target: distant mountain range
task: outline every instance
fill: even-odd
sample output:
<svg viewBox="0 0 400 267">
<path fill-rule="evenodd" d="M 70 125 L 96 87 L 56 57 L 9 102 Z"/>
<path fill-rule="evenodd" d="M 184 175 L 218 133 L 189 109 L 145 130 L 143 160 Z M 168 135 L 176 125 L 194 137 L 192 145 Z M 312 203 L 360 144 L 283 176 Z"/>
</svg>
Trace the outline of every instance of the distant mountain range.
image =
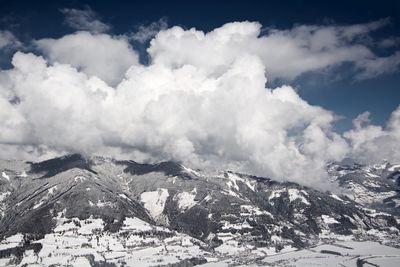
<svg viewBox="0 0 400 267">
<path fill-rule="evenodd" d="M 59 266 L 189 266 L 218 262 L 236 265 L 253 263 L 260 264 L 269 256 L 312 247 L 322 243 L 331 243 L 340 240 L 372 241 L 394 247 L 400 247 L 400 165 L 393 165 L 387 162 L 380 165 L 368 166 L 353 164 L 348 165 L 332 163 L 327 166 L 328 175 L 344 190 L 342 194 L 321 191 L 294 183 L 275 181 L 271 179 L 226 171 L 212 172 L 191 169 L 174 162 L 163 162 L 156 164 L 142 164 L 132 161 L 122 161 L 99 157 L 85 158 L 78 154 L 74 154 L 37 163 L 18 161 L 0 161 L 0 266 L 12 265 Z"/>
</svg>

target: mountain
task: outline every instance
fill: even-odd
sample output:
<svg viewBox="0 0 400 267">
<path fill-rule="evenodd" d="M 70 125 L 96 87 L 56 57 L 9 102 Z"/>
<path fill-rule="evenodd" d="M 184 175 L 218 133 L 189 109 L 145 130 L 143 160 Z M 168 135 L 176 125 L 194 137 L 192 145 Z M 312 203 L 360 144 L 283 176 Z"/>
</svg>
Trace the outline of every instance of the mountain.
<svg viewBox="0 0 400 267">
<path fill-rule="evenodd" d="M 99 157 L 85 158 L 78 154 L 74 154 L 41 162 L 0 161 L 0 265 L 71 266 L 190 266 L 215 262 L 223 262 L 234 265 L 255 263 L 262 264 L 268 256 L 307 249 L 323 244 L 330 244 L 342 240 L 378 242 L 393 247 L 399 246 L 400 234 L 399 205 L 400 165 L 383 164 L 374 166 L 350 165 L 331 163 L 326 167 L 331 179 L 337 181 L 343 190 L 343 194 L 320 191 L 294 183 L 275 181 L 271 179 L 226 171 L 209 172 L 191 169 L 175 162 L 163 162 L 156 164 L 142 164 L 132 161 L 123 161 Z"/>
<path fill-rule="evenodd" d="M 396 165 L 392 165 L 388 162 L 384 162 L 380 164 L 369 166 L 357 164 L 346 165 L 333 163 L 328 165 L 327 171 L 332 179 L 338 182 L 341 188 L 348 190 L 354 201 L 361 205 L 395 214 L 400 215 L 400 196 L 399 192 L 400 184 L 400 164 Z"/>
</svg>

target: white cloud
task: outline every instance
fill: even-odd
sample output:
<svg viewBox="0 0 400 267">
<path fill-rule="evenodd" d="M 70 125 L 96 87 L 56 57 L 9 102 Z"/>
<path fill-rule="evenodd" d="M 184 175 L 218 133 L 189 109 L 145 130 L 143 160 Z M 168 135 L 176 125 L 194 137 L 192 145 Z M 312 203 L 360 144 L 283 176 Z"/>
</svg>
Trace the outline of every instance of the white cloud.
<svg viewBox="0 0 400 267">
<path fill-rule="evenodd" d="M 10 32 L 6 30 L 4 31 L 0 31 L 0 49 L 7 48 L 18 48 L 22 46 L 21 42 Z"/>
<path fill-rule="evenodd" d="M 14 55 L 13 61 L 14 69 L 7 71 L 7 75 L 11 82 L 8 89 L 21 99 L 19 105 L 9 105 L 7 114 L 14 115 L 12 119 L 6 117 L 2 118 L 1 125 L 5 127 L 14 126 L 8 135 L 1 135 L 2 143 L 19 143 L 29 145 L 46 145 L 57 149 L 86 152 L 101 144 L 99 140 L 100 134 L 95 119 L 99 110 L 97 99 L 109 88 L 97 77 L 89 78 L 68 65 L 57 65 L 49 67 L 44 59 L 31 54 L 24 54 L 19 52 Z"/>
<path fill-rule="evenodd" d="M 355 159 L 361 163 L 376 163 L 385 159 L 395 163 L 400 162 L 400 105 L 392 114 L 385 127 L 370 124 L 369 115 L 371 115 L 367 112 L 360 115 L 354 120 L 355 128 L 343 134 L 351 142 L 352 148 L 349 154 L 350 157 Z"/>
<path fill-rule="evenodd" d="M 389 20 L 385 19 L 366 24 L 343 26 L 307 26 L 302 25 L 296 26 L 289 30 L 270 29 L 265 35 L 260 35 L 262 25 L 252 22 L 241 22 L 229 23 L 208 33 L 201 32 L 195 29 L 185 30 L 180 27 L 175 27 L 160 32 L 152 42 L 148 50 L 154 62 L 164 64 L 174 68 L 187 64 L 195 65 L 210 73 L 218 73 L 225 70 L 229 64 L 237 58 L 245 54 L 257 55 L 265 65 L 269 79 L 280 79 L 291 80 L 306 72 L 319 70 L 325 68 L 339 65 L 346 62 L 354 63 L 360 71 L 364 73 L 362 77 L 367 78 L 369 74 L 374 73 L 378 74 L 376 65 L 385 67 L 379 74 L 390 71 L 393 61 L 397 62 L 397 56 L 393 55 L 390 59 L 380 58 L 371 51 L 365 39 L 369 38 L 369 33 L 387 24 Z M 367 62 L 368 66 L 362 66 Z"/>
<path fill-rule="evenodd" d="M 115 88 L 109 87 L 95 76 L 91 78 L 68 65 L 60 64 L 48 65 L 43 58 L 30 54 L 17 53 L 13 59 L 14 69 L 1 73 L 11 81 L 3 90 L 18 96 L 22 100 L 16 105 L 7 104 L 6 116 L 2 118 L 0 125 L 6 129 L 13 125 L 9 135 L 1 135 L 0 143 L 46 146 L 52 149 L 86 153 L 97 153 L 107 147 L 127 147 L 153 160 L 176 159 L 193 166 L 211 168 L 229 168 L 283 179 L 300 180 L 305 184 L 321 183 L 325 161 L 342 158 L 348 147 L 341 137 L 331 132 L 330 127 L 335 118 L 333 114 L 319 107 L 311 106 L 301 99 L 291 87 L 285 86 L 273 90 L 265 88 L 264 66 L 258 58 L 253 56 L 244 56 L 235 60 L 220 77 L 208 77 L 201 69 L 188 65 L 173 70 L 158 64 L 147 66 L 134 66 L 130 68 L 125 79 Z"/>
<path fill-rule="evenodd" d="M 125 37 L 115 37 L 105 34 L 95 34 L 87 32 L 77 32 L 77 33 L 66 35 L 59 39 L 42 39 L 35 42 L 36 46 L 43 52 L 45 56 L 49 58 L 51 62 L 56 62 L 69 64 L 91 76 L 94 75 L 113 85 L 117 84 L 124 76 L 125 72 L 130 66 L 138 64 L 138 55 L 131 47 L 128 41 Z"/>
<path fill-rule="evenodd" d="M 394 73 L 399 71 L 400 61 L 400 52 L 398 51 L 393 54 L 389 56 L 385 57 L 380 57 L 372 56 L 374 57 L 364 59 L 357 62 L 357 67 L 362 71 L 356 75 L 356 79 L 366 79 L 371 78 L 387 73 Z"/>
<path fill-rule="evenodd" d="M 400 37 L 393 36 L 382 40 L 378 42 L 378 46 L 382 48 L 390 48 L 398 46 L 400 43 Z"/>
<path fill-rule="evenodd" d="M 111 27 L 105 23 L 101 22 L 99 17 L 89 6 L 84 9 L 64 8 L 60 10 L 65 16 L 65 24 L 72 28 L 72 29 L 89 31 L 95 33 L 100 33 L 109 31 Z"/>
<path fill-rule="evenodd" d="M 257 23 L 229 23 L 209 33 L 176 27 L 160 32 L 151 42 L 149 50 L 151 63 L 143 66 L 137 62 L 137 54 L 130 46 L 126 37 L 80 32 L 57 39 L 43 39 L 35 42 L 45 57 L 19 52 L 12 59 L 13 68 L 0 72 L 0 157 L 46 154 L 43 149 L 52 153 L 65 152 L 111 155 L 139 160 L 178 160 L 192 167 L 228 169 L 328 188 L 324 169 L 327 162 L 342 159 L 349 156 L 365 161 L 386 159 L 399 160 L 400 109 L 394 112 L 386 127 L 369 125 L 367 113 L 360 115 L 354 122 L 354 128 L 342 136 L 331 130 L 336 118 L 335 114 L 320 107 L 308 104 L 288 84 L 274 89 L 266 87 L 266 73 L 274 78 L 292 78 L 304 72 L 340 63 L 350 59 L 355 63 L 374 54 L 357 39 L 385 22 L 342 27 L 332 26 L 321 27 L 299 26 L 287 31 L 271 30 L 265 38 L 259 36 L 261 26 Z"/>
<path fill-rule="evenodd" d="M 162 30 L 166 30 L 168 26 L 167 19 L 166 17 L 163 17 L 157 21 L 151 23 L 147 25 L 140 25 L 137 27 L 137 31 L 130 34 L 129 33 L 129 38 L 134 41 L 136 41 L 140 43 L 144 43 L 152 39 L 156 34 Z"/>
</svg>

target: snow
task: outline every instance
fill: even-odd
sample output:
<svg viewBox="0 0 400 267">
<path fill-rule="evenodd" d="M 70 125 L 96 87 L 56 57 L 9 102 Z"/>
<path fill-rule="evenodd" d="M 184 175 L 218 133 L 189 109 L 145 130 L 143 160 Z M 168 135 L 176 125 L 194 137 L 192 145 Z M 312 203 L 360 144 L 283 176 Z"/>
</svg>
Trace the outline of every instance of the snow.
<svg viewBox="0 0 400 267">
<path fill-rule="evenodd" d="M 381 177 L 377 175 L 369 172 L 364 173 L 366 174 L 366 176 L 373 178 L 379 178 Z"/>
<path fill-rule="evenodd" d="M 36 209 L 40 207 L 40 206 L 45 202 L 41 200 L 42 201 L 37 202 L 32 208 L 32 209 Z"/>
<path fill-rule="evenodd" d="M 225 173 L 226 177 L 216 182 L 226 193 L 242 197 L 242 201 L 233 200 L 225 204 L 230 206 L 225 211 L 222 204 L 222 212 L 217 214 L 210 203 L 204 203 L 207 209 L 204 215 L 220 225 L 223 230 L 213 236 L 223 241 L 222 245 L 214 250 L 204 251 L 207 245 L 198 240 L 170 229 L 133 217 L 120 218 L 121 228 L 115 232 L 107 232 L 104 221 L 95 217 L 85 219 L 57 217 L 56 229 L 43 238 L 32 242 L 44 244 L 42 251 L 36 256 L 32 250 L 25 251 L 21 264 L 48 266 L 52 264 L 85 266 L 89 264 L 88 255 L 93 255 L 96 262 L 104 262 L 107 258 L 107 263 L 119 266 L 124 262 L 126 266 L 160 266 L 177 265 L 182 259 L 200 256 L 212 261 L 209 266 L 227 266 L 242 264 L 257 258 L 257 264 L 267 255 L 270 259 L 264 262 L 276 266 L 309 266 L 335 264 L 335 260 L 345 265 L 356 266 L 355 261 L 351 257 L 330 255 L 320 252 L 324 249 L 348 253 L 357 249 L 338 248 L 335 244 L 327 244 L 303 250 L 298 255 L 294 250 L 291 239 L 282 237 L 282 226 L 292 227 L 291 223 L 303 223 L 296 216 L 306 213 L 303 208 L 294 207 L 294 220 L 287 222 L 263 210 L 265 206 L 260 206 L 252 199 L 244 199 L 245 195 L 256 189 L 263 190 L 262 198 L 285 196 L 285 203 L 290 202 L 310 204 L 313 194 L 291 185 L 287 188 L 274 184 L 265 188 L 246 176 Z M 188 189 L 187 181 L 174 177 L 150 180 L 136 186 L 136 177 L 127 173 L 125 177 L 112 173 L 106 177 L 119 177 L 126 180 L 121 182 L 121 187 L 115 187 L 112 198 L 106 196 L 102 197 L 98 187 L 89 181 L 77 186 L 82 194 L 92 187 L 87 199 L 92 206 L 111 207 L 117 197 L 116 201 L 139 199 L 148 212 L 153 218 L 163 216 L 166 202 L 173 199 L 178 207 L 184 211 L 200 204 L 198 201 L 208 201 L 218 203 L 220 191 L 214 188 L 202 187 L 200 183 L 196 184 L 197 190 Z M 333 240 L 342 239 L 347 242 L 358 233 L 374 240 L 386 238 L 377 230 L 361 230 L 349 236 L 339 236 L 329 229 L 342 215 L 328 209 L 320 209 L 324 214 L 317 221 L 322 227 L 321 242 L 333 242 Z M 259 223 L 264 215 L 270 216 L 272 219 L 263 224 L 272 238 L 269 244 L 269 236 L 264 238 L 266 247 L 256 248 L 253 234 L 258 232 L 253 223 Z M 377 248 L 368 261 L 383 266 L 387 263 L 399 267 L 398 257 L 387 252 L 387 246 L 380 255 Z M 64 185 L 54 186 L 60 181 L 48 179 L 48 183 L 41 188 L 45 190 L 35 197 L 32 206 L 44 195 L 50 196 L 63 189 Z M 327 194 L 327 200 L 339 205 L 337 201 L 346 201 L 341 195 Z M 15 242 L 1 241 L 0 246 L 21 246 L 21 239 L 16 238 Z M 377 217 L 375 221 L 379 223 L 379 217 L 385 213 L 370 210 L 365 212 L 371 217 Z M 295 229 L 295 233 L 307 239 L 307 231 L 303 232 Z M 127 191 L 121 191 L 128 180 L 133 181 Z M 369 257 L 370 252 L 361 253 L 359 248 L 356 252 L 363 257 Z M 285 248 L 279 252 L 275 251 L 275 245 L 281 245 Z M 8 260 L 0 259 L 0 266 L 6 266 Z M 359 224 L 366 220 L 356 217 L 354 221 Z M 12 171 L 6 171 L 12 178 L 17 172 Z M 364 189 L 360 184 L 354 184 L 360 188 L 360 196 Z M 175 188 L 171 183 L 170 179 L 176 180 Z M 68 176 L 73 179 L 78 172 Z M 6 197 L 0 192 L 0 200 Z M 195 181 L 202 179 L 202 177 L 196 177 Z M 382 227 L 386 227 L 382 218 Z M 211 235 L 205 231 L 204 236 Z M 287 255 L 292 258 L 286 258 L 282 255 Z M 208 182 L 214 182 L 211 177 Z M 86 179 L 93 179 L 91 175 Z M 278 262 L 281 255 L 282 262 Z M 74 181 L 68 180 L 68 184 Z"/>
<path fill-rule="evenodd" d="M 400 164 L 396 165 L 394 165 L 389 168 L 388 170 L 391 171 L 397 171 L 395 170 L 400 169 Z"/>
<path fill-rule="evenodd" d="M 250 226 L 248 222 L 246 221 L 235 224 L 231 223 L 227 221 L 222 221 L 220 222 L 225 224 L 222 227 L 223 230 L 235 229 L 236 230 L 246 229 L 250 229 L 254 227 Z"/>
<path fill-rule="evenodd" d="M 183 192 L 179 193 L 174 196 L 174 200 L 178 202 L 178 207 L 182 212 L 188 209 L 189 209 L 197 204 L 197 200 L 196 202 L 195 199 L 197 193 L 196 188 L 189 192 Z"/>
<path fill-rule="evenodd" d="M 384 216 L 391 216 L 390 214 L 383 212 L 378 212 L 374 209 L 364 208 L 362 209 L 367 212 L 370 217 L 374 217 L 383 215 Z"/>
<path fill-rule="evenodd" d="M 120 197 L 129 201 L 130 201 L 130 198 L 128 197 L 124 194 L 119 194 Z"/>
<path fill-rule="evenodd" d="M 311 205 L 310 204 L 304 195 L 308 195 L 306 194 L 308 193 L 303 190 L 301 190 L 290 188 L 292 189 L 283 189 L 273 190 L 271 193 L 271 194 L 268 199 L 270 200 L 280 197 L 283 192 L 287 192 L 289 197 L 289 201 L 292 202 L 298 199 L 302 200 L 300 201 L 307 205 Z"/>
<path fill-rule="evenodd" d="M 93 255 L 95 261 L 100 265 L 106 261 L 109 265 L 121 266 L 121 262 L 126 262 L 125 266 L 153 266 L 173 264 L 177 264 L 183 260 L 195 257 L 211 257 L 210 253 L 203 250 L 199 247 L 199 244 L 205 245 L 189 236 L 184 234 L 174 232 L 164 227 L 154 226 L 135 217 L 126 217 L 121 228 L 117 233 L 103 232 L 105 223 L 102 219 L 90 218 L 83 220 L 76 218 L 67 218 L 63 217 L 63 213 L 59 213 L 57 218 L 57 226 L 54 232 L 47 235 L 43 238 L 32 243 L 41 243 L 43 247 L 40 252 L 36 255 L 30 250 L 25 252 L 22 262 L 30 266 L 49 266 L 53 265 L 58 266 L 90 266 L 87 255 Z M 1 245 L 7 244 L 14 247 L 19 245 L 23 239 L 23 235 L 16 235 L 3 241 Z M 0 264 L 6 266 L 11 259 L 10 257 L 5 260 L 0 258 Z"/>
<path fill-rule="evenodd" d="M 237 198 L 242 199 L 240 195 L 231 190 L 227 191 L 223 190 L 221 193 L 232 196 Z"/>
<path fill-rule="evenodd" d="M 254 216 L 266 215 L 270 216 L 272 219 L 273 215 L 271 213 L 266 211 L 262 210 L 258 207 L 250 205 L 241 205 L 240 207 L 241 211 L 240 215 L 243 216 L 256 215 Z"/>
<path fill-rule="evenodd" d="M 23 238 L 23 234 L 19 234 L 21 233 L 17 234 L 16 234 L 5 239 L 6 242 L 11 243 L 17 243 L 22 242 Z"/>
<path fill-rule="evenodd" d="M 370 190 L 369 189 L 349 181 L 348 188 L 353 192 L 354 196 L 354 200 L 359 203 L 363 204 L 367 204 L 377 202 L 383 202 L 384 199 L 397 195 L 396 191 L 380 192 L 378 194 Z"/>
<path fill-rule="evenodd" d="M 229 189 L 233 188 L 238 191 L 239 189 L 238 185 L 237 184 L 238 181 L 240 181 L 244 183 L 245 182 L 244 179 L 243 179 L 236 175 L 231 173 L 227 173 L 227 174 L 229 181 L 227 183 Z"/>
<path fill-rule="evenodd" d="M 78 229 L 78 227 L 72 220 L 69 222 L 62 222 L 61 224 L 57 225 L 55 229 L 54 230 L 55 233 L 63 232 L 73 230 Z"/>
<path fill-rule="evenodd" d="M 48 190 L 49 195 L 50 194 L 53 195 L 57 189 L 57 185 L 56 185 L 52 187 Z"/>
<path fill-rule="evenodd" d="M 278 190 L 273 190 L 270 195 L 268 199 L 269 201 L 275 198 L 279 198 L 280 197 L 282 193 L 286 191 L 285 189 L 280 189 Z"/>
<path fill-rule="evenodd" d="M 335 199 L 343 202 L 343 201 L 340 197 L 335 194 L 332 193 L 330 196 Z"/>
<path fill-rule="evenodd" d="M 95 233 L 96 231 L 103 230 L 104 226 L 104 223 L 102 219 L 94 219 L 90 218 L 84 221 L 86 222 L 82 224 L 81 225 L 79 228 L 78 233 L 82 235 L 91 235 Z"/>
<path fill-rule="evenodd" d="M 250 190 L 255 191 L 256 182 L 254 181 L 250 181 L 249 179 L 240 177 L 236 174 L 228 172 L 226 174 L 228 178 L 229 182 L 228 180 L 227 185 L 230 191 L 232 191 L 232 189 L 236 189 L 234 190 L 239 191 L 239 187 L 237 183 L 237 182 L 241 182 L 245 184 Z"/>
<path fill-rule="evenodd" d="M 138 232 L 141 231 L 149 231 L 155 229 L 150 224 L 139 219 L 135 217 L 134 218 L 128 217 L 124 220 L 122 228 L 122 230 L 126 230 Z"/>
<path fill-rule="evenodd" d="M 82 176 L 77 176 L 74 178 L 75 182 L 82 182 L 86 180 L 86 177 Z"/>
<path fill-rule="evenodd" d="M 197 171 L 182 165 L 181 166 L 184 170 L 185 171 L 188 173 L 193 174 L 197 176 L 198 176 L 202 175 Z"/>
<path fill-rule="evenodd" d="M 246 179 L 246 185 L 253 191 L 255 191 L 256 185 L 257 184 L 256 181 L 251 181 L 248 179 Z"/>
<path fill-rule="evenodd" d="M 114 206 L 114 203 L 113 203 L 109 201 L 103 201 L 99 199 L 95 205 L 98 207 L 106 207 L 106 206 L 110 207 Z"/>
<path fill-rule="evenodd" d="M 388 167 L 389 163 L 390 162 L 385 161 L 383 162 L 381 163 L 383 164 L 377 164 L 373 165 L 373 168 L 378 169 L 376 170 L 385 169 Z"/>
<path fill-rule="evenodd" d="M 77 258 L 72 262 L 71 263 L 72 266 L 87 267 L 91 267 L 91 265 L 88 259 L 84 257 L 79 257 Z"/>
<path fill-rule="evenodd" d="M 34 266 L 33 264 L 37 262 L 38 258 L 37 254 L 36 256 L 33 250 L 27 250 L 26 252 L 25 250 L 24 256 L 20 264 L 20 266 Z"/>
<path fill-rule="evenodd" d="M 141 200 L 144 204 L 145 209 L 146 209 L 153 218 L 157 218 L 158 217 L 163 213 L 166 201 L 169 195 L 168 190 L 163 188 L 159 188 L 155 191 L 145 192 L 141 194 Z"/>
<path fill-rule="evenodd" d="M 209 193 L 203 200 L 206 202 L 210 201 L 212 198 L 212 197 Z"/>
<path fill-rule="evenodd" d="M 36 209 L 40 207 L 45 203 L 46 203 L 46 199 L 47 200 L 53 195 L 54 195 L 57 189 L 57 185 L 51 187 L 47 190 L 47 194 L 45 195 L 37 202 L 35 204 L 33 207 L 33 209 Z"/>
<path fill-rule="evenodd" d="M 395 203 L 395 208 L 396 208 L 400 207 L 400 199 L 395 199 L 391 200 Z"/>
<path fill-rule="evenodd" d="M 353 239 L 353 236 L 351 235 L 342 235 L 335 233 L 332 232 L 328 229 L 322 229 L 320 235 L 319 233 L 319 238 L 320 238 L 324 240 L 334 240 L 345 241 L 349 241 Z"/>
<path fill-rule="evenodd" d="M 22 244 L 24 236 L 22 236 L 24 235 L 19 233 L 14 235 L 13 235 L 0 242 L 0 250 L 2 250 L 19 246 L 21 244 Z"/>
<path fill-rule="evenodd" d="M 262 260 L 262 263 L 268 266 L 346 266 L 357 266 L 356 262 L 358 258 L 365 259 L 369 262 L 375 263 L 381 266 L 400 266 L 400 250 L 382 245 L 376 242 L 366 242 L 347 241 L 343 242 L 338 242 L 330 244 L 324 244 L 308 249 L 276 254 L 277 255 L 268 256 Z M 342 254 L 340 255 L 322 253 L 322 251 L 332 251 Z M 364 264 L 364 266 L 371 266 L 367 264 Z"/>
<path fill-rule="evenodd" d="M 306 198 L 305 199 L 304 194 L 308 194 L 306 192 L 302 190 L 300 191 L 297 189 L 288 189 L 288 193 L 290 202 L 294 201 L 294 200 L 298 199 L 302 200 L 300 201 L 306 204 L 306 205 L 310 205 L 310 204 Z"/>
<path fill-rule="evenodd" d="M 228 267 L 229 265 L 229 263 L 225 262 L 207 262 L 207 263 L 199 265 L 197 266 L 208 267 Z M 209 261 L 208 258 L 207 261 Z"/>
<path fill-rule="evenodd" d="M 366 181 L 363 182 L 363 185 L 370 187 L 379 188 L 381 187 L 381 185 L 375 182 L 366 180 Z"/>
<path fill-rule="evenodd" d="M 2 173 L 2 177 L 8 180 L 9 182 L 10 178 L 4 170 Z"/>
<path fill-rule="evenodd" d="M 332 217 L 328 215 L 321 215 L 321 218 L 325 224 L 339 224 L 339 222 L 337 220 Z"/>
<path fill-rule="evenodd" d="M 0 203 L 4 200 L 6 200 L 4 199 L 12 193 L 10 192 L 2 192 L 4 193 L 0 193 Z"/>
<path fill-rule="evenodd" d="M 241 246 L 239 246 L 238 241 L 234 240 L 231 239 L 231 240 L 226 241 L 221 245 L 216 248 L 215 247 L 215 251 L 222 254 L 233 255 L 238 255 L 236 254 L 242 252 L 247 249 L 246 248 Z"/>
</svg>

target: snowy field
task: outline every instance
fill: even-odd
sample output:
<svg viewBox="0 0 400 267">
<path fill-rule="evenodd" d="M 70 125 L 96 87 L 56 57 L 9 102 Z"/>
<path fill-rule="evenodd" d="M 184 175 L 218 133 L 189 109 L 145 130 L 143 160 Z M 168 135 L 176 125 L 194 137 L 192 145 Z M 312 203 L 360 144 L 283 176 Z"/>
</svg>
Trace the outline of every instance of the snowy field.
<svg viewBox="0 0 400 267">
<path fill-rule="evenodd" d="M 359 242 L 348 240 L 320 244 L 304 250 L 296 250 L 292 247 L 285 247 L 278 253 L 272 248 L 267 248 L 241 245 L 231 236 L 218 236 L 224 243 L 213 250 L 202 250 L 205 244 L 189 236 L 172 231 L 166 228 L 151 225 L 137 218 L 126 218 L 120 230 L 114 233 L 103 232 L 105 225 L 103 220 L 90 218 L 86 220 L 72 219 L 65 219 L 60 212 L 57 225 L 52 234 L 47 234 L 44 238 L 33 242 L 33 244 L 41 244 L 41 250 L 36 254 L 33 249 L 28 249 L 23 252 L 22 261 L 17 261 L 12 255 L 0 259 L 0 266 L 93 266 L 97 264 L 115 264 L 112 266 L 133 266 L 137 267 L 156 266 L 166 266 L 171 263 L 175 266 L 190 266 L 197 265 L 205 267 L 250 266 L 353 266 L 381 266 L 396 267 L 400 266 L 400 249 L 387 246 L 371 241 Z M 0 242 L 0 250 L 4 250 L 21 247 L 24 242 L 24 236 L 19 233 Z"/>
<path fill-rule="evenodd" d="M 322 266 L 326 266 L 357 267 L 362 265 L 357 265 L 357 260 L 364 263 L 363 266 L 400 267 L 400 249 L 390 247 L 374 242 L 367 241 L 367 242 L 346 241 L 344 242 L 338 242 L 330 244 L 322 244 L 312 248 L 298 251 L 291 251 L 274 255 L 268 256 L 254 264 L 242 265 L 251 267 L 260 266 L 277 266 L 288 267 L 294 266 L 299 267 Z M 233 262 L 229 259 L 224 261 L 207 263 L 199 266 L 206 267 L 224 267 L 231 266 Z"/>
<path fill-rule="evenodd" d="M 126 218 L 120 230 L 114 233 L 103 231 L 106 223 L 101 219 L 94 219 L 80 220 L 76 218 L 68 219 L 59 216 L 57 226 L 52 234 L 47 234 L 44 238 L 33 242 L 33 244 L 41 244 L 40 252 L 35 253 L 33 249 L 28 249 L 24 251 L 20 262 L 12 255 L 0 259 L 0 266 L 95 266 L 104 266 L 100 264 L 112 264 L 107 266 L 156 266 L 181 263 L 192 261 L 196 258 L 206 258 L 208 254 L 199 247 L 201 242 L 186 235 L 174 232 L 166 228 L 151 225 L 137 218 Z M 21 247 L 24 242 L 24 235 L 16 234 L 0 242 L 0 251 Z"/>
</svg>

